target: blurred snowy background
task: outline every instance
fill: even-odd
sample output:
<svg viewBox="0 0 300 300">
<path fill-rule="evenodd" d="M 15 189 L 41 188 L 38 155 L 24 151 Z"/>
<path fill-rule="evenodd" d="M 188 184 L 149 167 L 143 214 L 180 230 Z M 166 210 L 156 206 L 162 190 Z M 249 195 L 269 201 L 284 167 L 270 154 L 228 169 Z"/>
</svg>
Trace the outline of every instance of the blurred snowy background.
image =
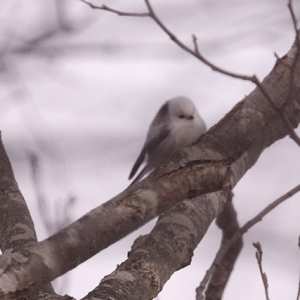
<svg viewBox="0 0 300 300">
<path fill-rule="evenodd" d="M 212 126 L 239 101 L 254 88 L 252 84 L 224 76 L 212 71 L 194 58 L 181 50 L 148 18 L 121 17 L 99 10 L 93 10 L 79 0 L 11 0 L 0 2 L 0 128 L 18 183 L 32 214 L 40 241 L 50 235 L 41 219 L 70 222 L 119 193 L 128 186 L 127 178 L 132 165 L 142 146 L 148 126 L 157 110 L 165 100 L 177 95 L 186 95 L 195 102 L 208 127 Z M 275 62 L 274 52 L 281 56 L 287 52 L 294 40 L 294 32 L 286 0 L 214 0 L 156 1 L 151 2 L 158 15 L 173 32 L 187 44 L 192 45 L 191 34 L 198 36 L 200 51 L 210 60 L 223 68 L 249 75 L 256 74 L 261 80 L 269 73 Z M 225 293 L 224 299 L 264 299 L 264 293 L 254 253 L 252 242 L 260 241 L 264 252 L 263 265 L 269 280 L 271 299 L 295 299 L 298 286 L 300 261 L 297 243 L 300 230 L 300 196 L 296 195 L 271 213 L 245 236 L 245 244 Z M 244 177 L 235 189 L 235 203 L 241 225 L 272 201 L 299 183 L 300 149 L 287 137 L 266 150 L 257 163 Z M 103 276 L 113 271 L 117 264 L 124 260 L 132 243 L 137 236 L 151 231 L 153 221 L 66 274 L 57 284 L 57 291 L 80 298 L 97 285 Z M 195 299 L 195 290 L 213 259 L 220 242 L 220 233 L 214 223 L 196 251 L 191 265 L 173 275 L 159 296 L 160 300 Z M 144 2 L 135 0 L 95 2 L 99 5 L 106 4 L 119 10 L 141 12 L 146 10 Z M 300 2 L 295 0 L 295 13 L 300 17 Z M 45 206 L 42 214 L 37 199 L 44 200 Z M 65 208 L 68 215 L 65 219 Z"/>
</svg>

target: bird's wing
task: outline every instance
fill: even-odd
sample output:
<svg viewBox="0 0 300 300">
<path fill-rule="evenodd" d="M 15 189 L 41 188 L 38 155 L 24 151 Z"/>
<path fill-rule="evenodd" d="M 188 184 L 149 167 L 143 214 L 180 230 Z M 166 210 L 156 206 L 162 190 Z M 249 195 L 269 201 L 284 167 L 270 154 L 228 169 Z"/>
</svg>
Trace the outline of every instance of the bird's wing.
<svg viewBox="0 0 300 300">
<path fill-rule="evenodd" d="M 129 178 L 130 179 L 134 176 L 141 165 L 144 161 L 147 154 L 151 153 L 154 149 L 158 147 L 162 141 L 166 139 L 170 133 L 170 129 L 167 128 L 167 126 L 162 126 L 164 127 L 157 128 L 151 132 L 155 131 L 154 132 L 151 137 L 149 135 L 144 146 L 143 147 L 141 152 L 136 160 L 130 173 Z M 145 171 L 151 171 L 147 169 L 146 170 L 147 165 L 141 172 L 138 176 L 137 178 L 141 178 L 142 175 L 144 175 Z"/>
</svg>

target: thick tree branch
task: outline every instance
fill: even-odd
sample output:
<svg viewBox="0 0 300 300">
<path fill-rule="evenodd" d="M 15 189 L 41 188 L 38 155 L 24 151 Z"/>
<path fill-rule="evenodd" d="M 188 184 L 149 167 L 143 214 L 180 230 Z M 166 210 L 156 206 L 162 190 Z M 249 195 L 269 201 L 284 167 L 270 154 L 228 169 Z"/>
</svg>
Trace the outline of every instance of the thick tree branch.
<svg viewBox="0 0 300 300">
<path fill-rule="evenodd" d="M 196 300 L 217 300 L 221 299 L 227 283 L 232 272 L 234 265 L 241 250 L 243 245 L 242 236 L 239 236 L 228 248 L 222 259 L 219 264 L 213 263 L 214 269 L 210 272 L 208 271 L 205 277 L 207 280 L 202 280 L 200 287 L 196 291 Z M 216 222 L 218 226 L 222 231 L 222 239 L 219 252 L 225 247 L 227 246 L 231 238 L 238 232 L 240 228 L 237 219 L 237 215 L 231 200 L 225 206 L 225 207 L 221 214 L 218 215 Z M 203 292 L 206 287 L 205 295 L 204 299 Z"/>
<path fill-rule="evenodd" d="M 125 262 L 118 266 L 116 270 L 111 274 L 103 278 L 99 286 L 82 299 L 86 300 L 107 299 L 111 297 L 124 300 L 152 299 L 156 296 L 173 273 L 178 270 L 190 264 L 194 250 L 205 234 L 212 221 L 213 221 L 222 209 L 227 200 L 228 193 L 224 192 L 212 193 L 181 202 L 159 217 L 157 224 L 149 234 L 138 238 L 133 245 L 128 258 Z"/>
</svg>

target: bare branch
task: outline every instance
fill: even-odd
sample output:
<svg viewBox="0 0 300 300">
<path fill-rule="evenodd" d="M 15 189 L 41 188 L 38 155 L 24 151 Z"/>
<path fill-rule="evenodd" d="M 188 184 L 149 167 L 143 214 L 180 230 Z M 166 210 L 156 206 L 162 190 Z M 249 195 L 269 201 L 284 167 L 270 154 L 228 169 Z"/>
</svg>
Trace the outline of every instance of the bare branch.
<svg viewBox="0 0 300 300">
<path fill-rule="evenodd" d="M 149 13 L 142 13 L 126 12 L 117 10 L 109 7 L 105 5 L 98 6 L 86 0 L 78 0 L 86 4 L 92 8 L 92 9 L 96 9 L 103 10 L 116 14 L 120 16 L 138 17 L 149 17 Z"/>
<path fill-rule="evenodd" d="M 260 272 L 264 287 L 265 292 L 266 300 L 270 300 L 268 292 L 268 283 L 267 276 L 265 272 L 263 272 L 262 263 L 262 257 L 263 253 L 261 245 L 258 241 L 257 243 L 253 243 L 253 246 L 257 249 L 256 254 L 255 252 L 256 257 L 259 267 Z"/>
<path fill-rule="evenodd" d="M 220 266 L 226 254 L 234 244 L 238 242 L 243 234 L 245 234 L 249 229 L 262 220 L 264 216 L 265 216 L 279 205 L 300 191 L 300 184 L 294 188 L 283 195 L 274 201 L 265 208 L 253 218 L 250 220 L 236 232 L 233 236 L 226 244 L 224 243 L 220 248 L 217 253 L 214 261 L 209 269 L 206 273 L 204 277 L 196 291 L 197 295 L 195 299 L 200 300 L 204 299 L 203 292 L 211 277 L 219 266 Z M 299 238 L 299 244 L 300 242 L 300 236 Z"/>
<path fill-rule="evenodd" d="M 269 212 L 277 207 L 277 206 L 285 201 L 300 191 L 300 185 L 299 185 L 294 188 L 286 193 L 270 204 L 252 219 L 245 224 L 240 230 L 241 234 L 244 234 L 246 232 L 257 223 L 262 220 L 262 218 L 266 216 Z"/>
<path fill-rule="evenodd" d="M 225 75 L 238 79 L 249 81 L 253 83 L 260 89 L 263 94 L 267 99 L 273 108 L 279 115 L 282 119 L 285 126 L 289 129 L 291 138 L 300 146 L 300 139 L 294 130 L 292 126 L 289 121 L 281 110 L 274 105 L 274 101 L 272 99 L 268 94 L 255 75 L 251 76 L 248 76 L 231 72 L 217 66 L 209 61 L 200 53 L 198 45 L 196 35 L 191 36 L 193 37 L 194 50 L 193 50 L 187 46 L 176 37 L 162 22 L 157 16 L 152 7 L 149 0 L 144 0 L 148 8 L 150 16 L 157 24 L 171 39 L 173 41 L 181 48 L 195 57 L 208 66 L 213 70 Z"/>
<path fill-rule="evenodd" d="M 79 0 L 90 6 L 91 8 L 104 10 L 123 16 L 144 17 L 148 17 L 152 18 L 155 23 L 169 36 L 171 40 L 175 43 L 182 49 L 198 59 L 213 70 L 221 74 L 229 76 L 233 78 L 249 81 L 255 84 L 261 91 L 275 111 L 281 118 L 284 124 L 288 129 L 290 133 L 290 137 L 300 146 L 300 139 L 294 130 L 292 126 L 289 121 L 284 114 L 274 103 L 274 102 L 255 75 L 249 76 L 236 73 L 226 70 L 217 66 L 204 57 L 200 52 L 199 49 L 196 36 L 192 35 L 194 50 L 186 45 L 180 40 L 176 36 L 171 30 L 169 30 L 156 14 L 152 7 L 149 0 L 145 0 L 145 3 L 148 9 L 148 13 L 129 13 L 121 11 L 116 10 L 108 7 L 104 5 L 100 6 L 97 6 L 91 3 L 86 0 Z M 291 4 L 289 7 L 293 17 L 294 22 L 296 21 Z M 288 1 L 291 2 L 291 0 Z"/>
<path fill-rule="evenodd" d="M 234 78 L 253 82 L 253 77 L 251 76 L 247 76 L 231 72 L 220 68 L 206 59 L 199 51 L 197 44 L 197 40 L 195 35 L 193 35 L 193 40 L 194 46 L 196 49 L 195 51 L 187 46 L 176 37 L 175 34 L 170 31 L 162 22 L 156 14 L 153 9 L 149 1 L 145 0 L 145 2 L 149 11 L 149 15 L 162 30 L 169 36 L 171 40 L 177 44 L 178 46 L 198 59 L 208 66 L 213 70 L 225 75 L 227 75 Z"/>
<path fill-rule="evenodd" d="M 192 37 L 194 45 L 194 52 L 198 54 L 199 55 L 198 43 L 196 35 L 193 34 Z"/>
</svg>

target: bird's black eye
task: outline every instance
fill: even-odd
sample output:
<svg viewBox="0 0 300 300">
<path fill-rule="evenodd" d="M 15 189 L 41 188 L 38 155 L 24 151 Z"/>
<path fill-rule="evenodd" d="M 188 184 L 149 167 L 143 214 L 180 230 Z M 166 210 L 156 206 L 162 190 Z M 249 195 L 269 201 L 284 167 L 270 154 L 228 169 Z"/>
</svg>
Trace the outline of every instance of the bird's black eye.
<svg viewBox="0 0 300 300">
<path fill-rule="evenodd" d="M 179 118 L 182 119 L 185 117 L 182 113 L 180 116 L 179 114 Z"/>
</svg>

